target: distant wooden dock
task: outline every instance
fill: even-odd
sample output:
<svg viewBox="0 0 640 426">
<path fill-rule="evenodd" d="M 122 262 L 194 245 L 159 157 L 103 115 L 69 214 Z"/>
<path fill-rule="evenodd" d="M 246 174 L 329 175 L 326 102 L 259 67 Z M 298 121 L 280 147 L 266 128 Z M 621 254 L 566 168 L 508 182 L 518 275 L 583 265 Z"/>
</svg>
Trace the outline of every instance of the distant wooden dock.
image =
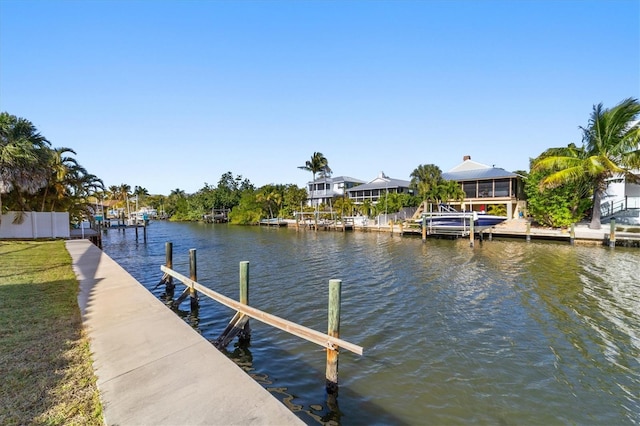
<svg viewBox="0 0 640 426">
<path fill-rule="evenodd" d="M 306 228 L 317 231 L 318 230 L 325 230 L 350 231 L 355 228 L 355 222 L 353 217 L 345 217 L 339 218 L 337 212 L 331 211 L 314 211 L 312 212 L 294 212 L 295 221 L 293 224 L 297 229 Z"/>
<path fill-rule="evenodd" d="M 602 229 L 590 229 L 584 224 L 563 229 L 532 227 L 530 222 L 524 219 L 515 219 L 478 232 L 470 229 L 452 232 L 430 229 L 423 230 L 420 224 L 404 221 L 396 223 L 390 222 L 384 225 L 372 224 L 354 223 L 353 219 L 342 227 L 342 221 L 333 222 L 318 220 L 316 225 L 315 219 L 312 215 L 312 219 L 289 221 L 288 226 L 303 229 L 331 231 L 337 231 L 350 230 L 366 232 L 380 232 L 404 236 L 421 236 L 425 239 L 444 239 L 469 238 L 470 242 L 477 240 L 484 241 L 496 238 L 522 239 L 527 241 L 536 240 L 565 242 L 571 244 L 582 244 L 630 247 L 640 247 L 640 233 L 617 230 L 615 225 L 603 224 Z"/>
<path fill-rule="evenodd" d="M 230 209 L 213 209 L 211 214 L 207 214 L 203 216 L 204 222 L 209 223 L 226 223 L 229 221 L 229 217 Z"/>
<path fill-rule="evenodd" d="M 273 218 L 269 219 L 262 219 L 258 222 L 260 226 L 264 226 L 281 227 L 288 226 L 288 222 L 283 219 L 279 218 Z"/>
</svg>

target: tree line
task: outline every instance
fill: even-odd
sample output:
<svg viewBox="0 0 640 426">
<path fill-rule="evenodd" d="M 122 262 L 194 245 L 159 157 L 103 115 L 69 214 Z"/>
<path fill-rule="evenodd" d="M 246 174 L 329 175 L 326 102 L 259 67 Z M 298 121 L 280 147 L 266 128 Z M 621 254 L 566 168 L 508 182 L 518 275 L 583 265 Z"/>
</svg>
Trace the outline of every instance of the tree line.
<svg viewBox="0 0 640 426">
<path fill-rule="evenodd" d="M 206 184 L 192 195 L 176 187 L 167 195 L 152 195 L 143 187 L 124 184 L 105 187 L 101 179 L 89 173 L 71 156 L 76 154 L 71 148 L 52 148 L 50 142 L 39 133 L 30 121 L 2 112 L 0 116 L 0 211 L 69 211 L 74 219 L 91 215 L 97 201 L 111 200 L 114 207 L 124 207 L 133 196 L 142 205 L 151 206 L 176 221 L 196 221 L 215 211 L 228 210 L 231 223 L 253 224 L 266 217 L 293 217 L 295 211 L 313 211 L 316 207 L 307 206 L 308 191 L 293 184 L 270 184 L 257 188 L 247 179 L 230 171 L 223 174 L 216 185 Z M 515 171 L 523 177 L 529 217 L 541 225 L 562 227 L 590 217 L 590 227 L 600 228 L 600 204 L 608 183 L 625 178 L 627 182 L 639 182 L 640 156 L 640 104 L 637 99 L 629 98 L 608 109 L 601 104 L 595 105 L 587 126 L 582 128 L 582 145 L 571 143 L 564 147 L 547 149 L 537 157 L 530 160 L 530 171 Z M 374 216 L 384 212 L 393 213 L 405 207 L 414 207 L 425 201 L 434 202 L 461 201 L 466 197 L 459 182 L 443 180 L 441 168 L 433 164 L 421 164 L 410 173 L 412 194 L 385 193 L 376 205 L 369 201 L 356 205 L 349 197 L 337 197 L 327 205 L 318 206 L 319 211 L 331 209 L 340 215 L 357 215 Z M 311 172 L 313 180 L 331 177 L 332 171 L 326 156 L 315 151 L 300 169 Z M 489 206 L 497 209 L 491 213 L 500 213 L 498 206 Z"/>
</svg>

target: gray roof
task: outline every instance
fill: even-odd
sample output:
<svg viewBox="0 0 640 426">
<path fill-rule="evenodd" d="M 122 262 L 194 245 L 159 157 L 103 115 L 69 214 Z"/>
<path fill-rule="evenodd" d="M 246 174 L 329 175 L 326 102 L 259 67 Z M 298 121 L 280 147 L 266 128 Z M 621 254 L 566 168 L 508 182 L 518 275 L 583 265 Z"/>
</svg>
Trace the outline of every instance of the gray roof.
<svg viewBox="0 0 640 426">
<path fill-rule="evenodd" d="M 336 177 L 333 177 L 332 180 L 334 182 L 342 182 L 340 181 L 348 182 L 361 183 L 365 183 L 365 181 L 358 179 L 346 176 L 340 176 Z"/>
<path fill-rule="evenodd" d="M 310 181 L 307 183 L 322 182 L 330 183 L 337 182 L 348 182 L 361 183 L 365 183 L 365 181 L 358 179 L 346 176 L 337 176 L 335 177 L 325 177 L 327 178 L 320 177 L 316 177 L 315 181 Z"/>
<path fill-rule="evenodd" d="M 390 178 L 386 178 L 385 182 L 381 180 L 374 181 L 361 185 L 351 188 L 346 191 L 350 192 L 355 191 L 376 189 L 403 188 L 407 188 L 410 186 L 410 182 L 405 180 L 396 179 Z"/>
<path fill-rule="evenodd" d="M 484 169 L 477 169 L 454 172 L 448 172 L 442 173 L 442 178 L 446 180 L 460 181 L 481 180 L 486 180 L 500 178 L 514 178 L 520 176 L 514 173 L 509 172 L 501 168 L 488 168 Z"/>
</svg>

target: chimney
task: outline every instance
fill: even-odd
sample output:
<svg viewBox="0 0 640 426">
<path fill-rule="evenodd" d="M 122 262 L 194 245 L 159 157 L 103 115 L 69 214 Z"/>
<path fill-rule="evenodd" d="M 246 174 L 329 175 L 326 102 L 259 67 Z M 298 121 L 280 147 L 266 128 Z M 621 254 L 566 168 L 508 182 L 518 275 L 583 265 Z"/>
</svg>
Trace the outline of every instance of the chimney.
<svg viewBox="0 0 640 426">
<path fill-rule="evenodd" d="M 463 156 L 463 161 L 471 160 L 471 156 L 470 155 L 467 155 Z"/>
</svg>

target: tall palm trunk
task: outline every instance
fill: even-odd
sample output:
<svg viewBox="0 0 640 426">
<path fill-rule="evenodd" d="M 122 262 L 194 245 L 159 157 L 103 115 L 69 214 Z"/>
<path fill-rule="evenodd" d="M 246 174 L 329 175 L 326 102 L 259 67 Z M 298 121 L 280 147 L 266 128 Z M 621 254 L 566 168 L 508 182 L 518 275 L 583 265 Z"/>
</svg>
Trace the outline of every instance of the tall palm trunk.
<svg viewBox="0 0 640 426">
<path fill-rule="evenodd" d="M 600 185 L 594 190 L 593 200 L 592 215 L 590 225 L 589 223 L 589 228 L 594 229 L 601 229 L 601 210 L 602 190 L 600 189 Z"/>
<path fill-rule="evenodd" d="M 314 194 L 316 190 L 315 179 L 316 174 L 315 171 L 312 170 L 312 181 L 310 197 L 311 199 L 311 207 L 313 207 L 313 200 Z"/>
<path fill-rule="evenodd" d="M 47 185 L 45 188 L 44 194 L 43 196 L 41 208 L 41 212 L 44 212 L 45 208 L 46 198 L 47 200 L 49 186 Z"/>
</svg>

